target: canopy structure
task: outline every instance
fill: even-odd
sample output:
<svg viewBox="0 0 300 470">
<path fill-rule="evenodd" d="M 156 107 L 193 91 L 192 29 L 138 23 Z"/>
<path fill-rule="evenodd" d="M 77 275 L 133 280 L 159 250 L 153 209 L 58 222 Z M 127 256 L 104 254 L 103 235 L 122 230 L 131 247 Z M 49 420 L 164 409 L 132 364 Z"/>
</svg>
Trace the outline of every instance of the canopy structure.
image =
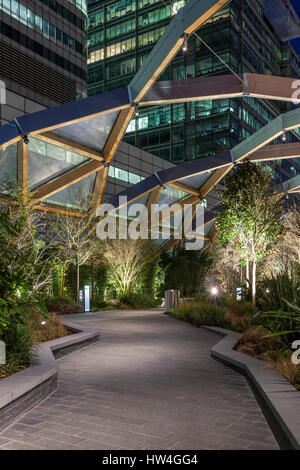
<svg viewBox="0 0 300 470">
<path fill-rule="evenodd" d="M 23 190 L 32 192 L 39 208 L 45 210 L 63 211 L 80 215 L 69 201 L 76 191 L 92 194 L 98 205 L 102 200 L 110 164 L 129 124 L 138 107 L 151 105 L 247 96 L 290 102 L 294 102 L 294 79 L 253 74 L 232 75 L 197 78 L 178 81 L 156 82 L 163 71 L 182 47 L 187 36 L 195 31 L 231 0 L 191 0 L 173 19 L 134 78 L 128 86 L 84 99 L 21 117 L 0 128 L 0 192 L 5 195 L 7 182 L 14 179 Z M 267 145 L 284 133 L 300 126 L 300 108 L 277 118 L 233 149 L 214 156 L 204 158 L 160 172 L 146 179 L 122 193 L 128 198 L 128 204 L 136 200 L 145 201 L 147 205 L 164 202 L 171 206 L 176 202 L 181 207 L 189 203 L 195 205 L 206 197 L 209 193 L 235 165 L 244 160 L 263 161 L 286 158 L 296 158 L 300 156 L 300 143 L 276 145 Z M 205 238 L 211 233 L 216 212 L 215 208 L 205 214 Z M 296 192 L 300 187 L 292 183 L 292 191 L 286 183 L 279 190 Z M 116 213 L 119 209 L 118 196 L 111 200 Z M 163 224 L 159 230 L 164 231 Z"/>
</svg>

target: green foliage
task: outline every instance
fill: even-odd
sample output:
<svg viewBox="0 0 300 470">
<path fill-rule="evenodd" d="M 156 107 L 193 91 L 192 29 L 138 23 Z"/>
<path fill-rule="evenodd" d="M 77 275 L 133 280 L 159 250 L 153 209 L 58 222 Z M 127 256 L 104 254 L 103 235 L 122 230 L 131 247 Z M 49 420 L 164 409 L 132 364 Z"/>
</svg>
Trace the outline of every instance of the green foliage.
<svg viewBox="0 0 300 470">
<path fill-rule="evenodd" d="M 225 316 L 227 311 L 226 307 L 216 305 L 209 303 L 184 303 L 172 311 L 171 315 L 178 319 L 191 323 L 197 326 L 205 325 L 208 326 L 215 326 L 224 327 L 226 324 L 225 320 Z"/>
<path fill-rule="evenodd" d="M 97 289 L 97 296 L 103 301 L 105 297 L 105 293 L 108 282 L 108 271 L 107 266 L 106 266 L 102 263 L 99 264 L 94 267 L 94 277 L 95 285 Z"/>
<path fill-rule="evenodd" d="M 141 292 L 128 292 L 125 294 L 120 295 L 119 299 L 121 303 L 122 304 L 134 309 L 145 308 L 152 308 L 157 307 L 160 303 L 160 301 L 148 295 Z"/>
<path fill-rule="evenodd" d="M 299 265 L 294 264 L 294 269 L 290 272 L 287 271 L 276 274 L 277 275 L 271 274 L 271 277 L 262 279 L 259 284 L 259 304 L 265 309 L 291 310 L 289 309 L 286 300 L 291 304 L 300 305 L 300 280 Z"/>
<path fill-rule="evenodd" d="M 253 308 L 252 303 L 248 301 L 244 301 L 238 302 L 231 299 L 230 300 L 228 299 L 226 303 L 226 306 L 228 306 L 228 310 L 234 315 L 241 316 L 248 315 L 252 315 L 256 312 Z"/>
<path fill-rule="evenodd" d="M 107 303 L 105 302 L 101 293 L 96 295 L 95 294 L 94 298 L 90 300 L 90 307 L 92 311 L 100 310 L 107 307 Z"/>
<path fill-rule="evenodd" d="M 212 264 L 212 257 L 206 252 L 194 251 L 178 250 L 168 261 L 166 272 L 166 290 L 171 289 L 179 290 L 182 296 L 186 297 L 190 297 L 200 292 L 202 283 L 208 271 Z"/>
<path fill-rule="evenodd" d="M 156 259 L 149 267 L 145 272 L 142 282 L 143 289 L 147 291 L 150 296 L 154 297 L 163 296 L 163 288 L 165 280 L 165 270 L 162 266 L 159 259 Z"/>
<path fill-rule="evenodd" d="M 2 305 L 0 312 L 0 323 L 2 326 L 0 337 L 1 340 L 5 342 L 8 361 L 14 362 L 21 366 L 28 366 L 30 359 L 30 350 L 36 342 L 36 338 L 33 331 L 31 309 L 22 304 L 19 305 L 12 308 L 11 304 Z"/>
<path fill-rule="evenodd" d="M 223 209 L 217 220 L 216 224 L 220 237 L 221 243 L 233 243 L 240 255 L 242 261 L 251 260 L 258 260 L 266 255 L 282 237 L 284 233 L 284 228 L 280 221 L 281 208 L 279 195 L 270 190 L 271 180 L 272 176 L 270 172 L 266 172 L 262 166 L 248 162 L 239 166 L 226 180 L 226 189 L 218 191 L 222 199 Z"/>
<path fill-rule="evenodd" d="M 0 339 L 6 343 L 7 356 L 8 360 L 21 366 L 29 363 L 29 352 L 36 340 L 32 328 L 32 307 L 44 314 L 45 310 L 43 297 L 44 291 L 51 281 L 53 252 L 38 237 L 38 231 L 42 232 L 42 227 L 34 211 L 32 202 L 28 196 L 18 192 L 13 200 L 0 205 L 0 244 L 1 248 L 0 265 Z"/>
<path fill-rule="evenodd" d="M 65 295 L 66 296 L 58 297 L 54 297 L 48 298 L 45 300 L 45 304 L 48 312 L 54 312 L 57 314 L 74 314 L 78 313 L 82 311 L 82 304 L 78 305 L 69 297 Z"/>
<path fill-rule="evenodd" d="M 103 245 L 103 261 L 107 267 L 108 277 L 111 291 L 115 291 L 119 295 L 124 295 L 143 287 L 143 282 L 145 275 L 158 257 L 159 253 L 158 247 L 153 240 L 146 240 L 140 239 L 136 240 L 128 238 L 126 239 L 107 240 Z"/>
<path fill-rule="evenodd" d="M 257 261 L 271 252 L 284 236 L 285 229 L 280 219 L 282 210 L 280 200 L 281 196 L 271 190 L 271 172 L 265 171 L 264 167 L 250 162 L 246 162 L 238 166 L 237 170 L 232 172 L 226 180 L 226 189 L 219 190 L 223 205 L 223 209 L 216 221 L 216 225 L 221 243 L 226 245 L 231 244 L 239 254 L 241 263 L 252 264 L 252 279 L 251 286 L 253 307 L 256 303 L 256 277 Z"/>
<path fill-rule="evenodd" d="M 280 337 L 283 342 L 289 347 L 294 340 L 299 339 L 300 329 L 300 307 L 292 304 L 288 301 L 286 299 L 282 299 L 286 305 L 287 309 L 278 311 L 274 310 L 266 312 L 258 312 L 255 317 L 266 326 L 266 328 L 273 332 L 265 337 Z"/>
</svg>

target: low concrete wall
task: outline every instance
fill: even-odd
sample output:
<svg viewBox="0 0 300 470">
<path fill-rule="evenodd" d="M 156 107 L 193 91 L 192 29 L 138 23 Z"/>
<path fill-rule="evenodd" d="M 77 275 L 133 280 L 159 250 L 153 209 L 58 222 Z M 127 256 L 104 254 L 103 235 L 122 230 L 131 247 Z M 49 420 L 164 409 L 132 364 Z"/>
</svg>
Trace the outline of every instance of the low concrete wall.
<svg viewBox="0 0 300 470">
<path fill-rule="evenodd" d="M 72 323 L 64 321 L 64 325 L 69 329 L 75 332 L 75 334 L 40 344 L 32 350 L 33 355 L 30 367 L 5 379 L 0 382 L 0 431 L 10 424 L 21 415 L 46 397 L 57 388 L 57 375 L 58 367 L 55 359 L 75 350 L 86 346 L 100 339 L 100 335 L 99 331 L 87 329 L 83 327 L 79 327 Z"/>
<path fill-rule="evenodd" d="M 247 379 L 264 413 L 281 449 L 286 450 L 300 450 L 300 392 L 295 389 L 287 380 L 264 362 L 238 352 L 234 350 L 238 340 L 241 335 L 218 327 L 202 327 L 208 330 L 225 337 L 213 347 L 211 351 L 212 358 L 230 367 L 244 375 Z"/>
</svg>

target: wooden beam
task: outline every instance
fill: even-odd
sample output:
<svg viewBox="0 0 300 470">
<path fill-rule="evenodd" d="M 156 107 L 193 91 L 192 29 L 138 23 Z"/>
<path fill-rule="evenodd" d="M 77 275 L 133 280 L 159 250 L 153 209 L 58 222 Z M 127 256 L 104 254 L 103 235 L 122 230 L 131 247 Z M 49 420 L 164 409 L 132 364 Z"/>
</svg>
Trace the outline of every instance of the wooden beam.
<svg viewBox="0 0 300 470">
<path fill-rule="evenodd" d="M 181 240 L 172 238 L 168 240 L 160 246 L 160 250 L 162 251 L 166 251 L 166 252 L 173 248 L 176 244 L 180 242 L 180 241 Z"/>
<path fill-rule="evenodd" d="M 24 143 L 23 139 L 18 142 L 17 147 L 17 180 L 19 188 L 22 189 L 22 192 L 25 193 L 28 191 L 28 145 Z"/>
<path fill-rule="evenodd" d="M 229 1 L 227 0 L 219 0 L 209 9 L 200 17 L 195 21 L 187 28 L 186 27 L 185 31 L 187 34 L 191 34 L 198 29 L 208 20 L 216 13 L 229 3 Z"/>
<path fill-rule="evenodd" d="M 110 163 L 113 158 L 134 113 L 134 107 L 132 106 L 129 108 L 125 109 L 120 112 L 112 128 L 105 145 L 103 151 L 103 156 L 106 163 Z M 97 204 L 97 205 L 101 204 L 108 175 L 109 171 L 109 167 L 106 167 L 101 170 L 103 171 L 98 171 L 94 187 L 93 196 Z"/>
<path fill-rule="evenodd" d="M 183 184 L 178 181 L 172 181 L 174 182 L 166 183 L 166 184 L 177 189 L 185 192 L 196 196 L 200 196 L 200 191 L 187 185 Z"/>
<path fill-rule="evenodd" d="M 162 73 L 172 60 L 177 54 L 182 47 L 184 41 L 183 37 L 180 37 L 171 49 L 164 59 L 153 72 L 152 76 L 149 78 L 141 90 L 135 98 L 134 101 L 135 103 L 139 103 L 143 97 L 150 89 Z"/>
<path fill-rule="evenodd" d="M 93 196 L 97 206 L 101 203 L 103 196 L 107 179 L 109 171 L 109 167 L 105 167 L 103 166 L 97 173 L 94 187 Z"/>
<path fill-rule="evenodd" d="M 103 154 L 89 147 L 75 142 L 65 138 L 49 132 L 45 132 L 38 135 L 38 139 L 58 146 L 65 149 L 96 160 L 100 161 L 104 160 Z"/>
<path fill-rule="evenodd" d="M 102 167 L 104 164 L 96 160 L 92 160 L 79 166 L 73 169 L 49 182 L 41 186 L 34 191 L 34 197 L 38 200 L 43 200 L 75 183 L 94 173 Z"/>
<path fill-rule="evenodd" d="M 71 216 L 81 218 L 86 217 L 86 214 L 83 213 L 79 211 L 69 209 L 69 208 L 65 207 L 57 206 L 53 204 L 45 203 L 43 203 L 36 206 L 36 210 L 43 212 L 48 212 Z"/>
<path fill-rule="evenodd" d="M 160 186 L 158 186 L 152 191 L 150 193 L 147 200 L 146 205 L 147 210 L 150 211 L 152 205 L 156 205 L 158 202 L 162 191 L 162 187 Z"/>
<path fill-rule="evenodd" d="M 233 164 L 229 164 L 229 165 L 214 171 L 214 172 L 208 179 L 201 187 L 200 190 L 200 194 L 202 198 L 205 198 L 209 192 L 213 189 L 234 166 Z"/>
<path fill-rule="evenodd" d="M 122 139 L 127 128 L 134 113 L 134 108 L 132 105 L 131 107 L 121 111 L 118 116 L 113 127 L 112 128 L 105 145 L 103 150 L 103 154 L 105 161 L 109 163 L 112 159 Z"/>
</svg>

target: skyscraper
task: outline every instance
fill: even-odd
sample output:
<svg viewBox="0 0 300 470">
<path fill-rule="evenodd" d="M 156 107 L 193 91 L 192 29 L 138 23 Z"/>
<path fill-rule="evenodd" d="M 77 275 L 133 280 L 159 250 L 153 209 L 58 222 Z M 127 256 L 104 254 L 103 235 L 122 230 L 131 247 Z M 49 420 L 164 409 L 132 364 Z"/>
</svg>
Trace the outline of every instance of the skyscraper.
<svg viewBox="0 0 300 470">
<path fill-rule="evenodd" d="M 124 140 L 172 162 L 178 163 L 213 154 L 232 147 L 288 108 L 284 105 L 245 97 L 241 99 L 228 99 L 154 107 L 141 108 L 138 115 L 130 123 Z M 194 35 L 188 38 L 187 51 L 181 51 L 159 79 L 166 80 L 173 80 L 227 73 L 231 73 L 228 66 L 236 73 L 247 72 L 298 77 L 300 76 L 300 60 L 291 46 L 283 42 L 264 16 L 264 0 L 234 0 L 219 12 Z M 128 83 L 139 68 L 172 18 L 185 3 L 185 0 L 88 0 L 88 91 L 89 95 L 120 87 Z M 300 169 L 296 161 L 286 160 L 272 164 L 276 181 L 281 181 L 295 175 Z M 297 133 L 287 136 L 288 140 L 298 140 Z"/>
<path fill-rule="evenodd" d="M 86 19 L 87 9 L 86 0 L 0 0 L 0 80 L 4 83 L 6 90 L 6 104 L 0 103 L 0 111 L 1 125 L 22 114 L 74 100 L 86 93 Z"/>
</svg>

